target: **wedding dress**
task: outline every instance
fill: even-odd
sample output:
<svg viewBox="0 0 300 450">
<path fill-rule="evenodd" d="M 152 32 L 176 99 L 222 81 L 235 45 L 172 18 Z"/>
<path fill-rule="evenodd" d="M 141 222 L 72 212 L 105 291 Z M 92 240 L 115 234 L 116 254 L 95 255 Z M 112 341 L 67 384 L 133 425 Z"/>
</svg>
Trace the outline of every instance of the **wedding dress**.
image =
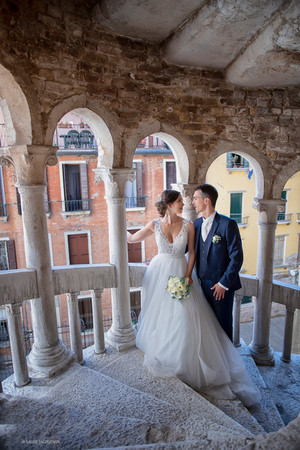
<svg viewBox="0 0 300 450">
<path fill-rule="evenodd" d="M 188 221 L 184 219 L 180 233 L 171 244 L 162 231 L 160 219 L 154 221 L 155 227 L 155 236 L 158 248 L 158 253 L 152 260 L 143 279 L 142 294 L 142 309 L 139 317 L 136 344 L 145 354 L 144 364 L 154 375 L 162 377 L 176 376 L 195 390 L 220 398 L 228 399 L 238 397 L 247 407 L 256 403 L 260 400 L 260 393 L 247 375 L 244 363 L 237 351 L 219 324 L 212 309 L 206 300 L 196 277 L 194 277 L 193 287 L 189 297 L 180 301 L 174 300 L 166 288 L 169 276 L 185 276 L 187 268 L 187 260 L 185 254 L 188 236 Z"/>
</svg>

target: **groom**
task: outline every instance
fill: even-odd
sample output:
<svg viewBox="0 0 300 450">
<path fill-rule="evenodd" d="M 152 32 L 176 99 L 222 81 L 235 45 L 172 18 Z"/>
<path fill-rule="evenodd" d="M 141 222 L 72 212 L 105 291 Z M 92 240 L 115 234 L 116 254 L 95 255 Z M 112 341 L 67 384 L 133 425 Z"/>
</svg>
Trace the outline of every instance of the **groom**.
<svg viewBox="0 0 300 450">
<path fill-rule="evenodd" d="M 218 196 L 218 191 L 211 185 L 207 184 L 203 184 L 196 187 L 193 197 L 193 204 L 198 214 L 202 213 L 202 217 L 195 220 L 195 232 L 196 272 L 207 300 L 213 309 L 220 324 L 230 339 L 232 340 L 232 314 L 234 291 L 241 288 L 239 273 L 243 260 L 243 253 L 241 239 L 238 227 L 236 222 L 228 217 L 218 214 L 215 210 L 215 206 Z"/>
</svg>

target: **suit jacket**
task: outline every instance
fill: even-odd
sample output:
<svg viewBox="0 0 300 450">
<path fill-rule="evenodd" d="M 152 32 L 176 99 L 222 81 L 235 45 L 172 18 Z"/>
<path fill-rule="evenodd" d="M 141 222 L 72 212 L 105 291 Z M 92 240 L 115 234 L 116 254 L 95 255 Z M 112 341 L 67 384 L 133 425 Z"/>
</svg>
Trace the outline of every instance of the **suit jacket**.
<svg viewBox="0 0 300 450">
<path fill-rule="evenodd" d="M 211 230 L 207 238 L 210 239 L 207 246 L 206 265 L 204 276 L 215 284 L 219 282 L 224 286 L 234 291 L 241 288 L 241 284 L 239 274 L 243 261 L 243 254 L 241 238 L 236 221 L 228 217 L 216 213 Z M 201 229 L 203 218 L 201 217 L 194 222 L 195 229 L 196 273 L 199 278 L 199 240 L 201 236 Z M 218 236 L 222 239 L 215 243 L 213 241 L 213 236 Z"/>
</svg>

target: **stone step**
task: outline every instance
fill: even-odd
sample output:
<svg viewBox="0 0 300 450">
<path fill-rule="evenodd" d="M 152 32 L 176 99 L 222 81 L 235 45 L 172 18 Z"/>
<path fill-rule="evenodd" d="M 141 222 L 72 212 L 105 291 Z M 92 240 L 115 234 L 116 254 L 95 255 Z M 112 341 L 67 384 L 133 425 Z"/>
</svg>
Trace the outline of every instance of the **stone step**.
<svg viewBox="0 0 300 450">
<path fill-rule="evenodd" d="M 12 376 L 4 382 L 4 390 L 5 394 L 1 394 L 2 406 L 2 424 L 7 426 L 7 432 L 2 438 L 1 448 L 23 449 L 25 443 L 47 443 L 47 448 L 79 448 L 114 448 L 121 446 L 128 448 L 139 445 L 175 443 L 198 442 L 198 448 L 204 447 L 218 449 L 225 445 L 227 449 L 241 448 L 253 435 L 204 399 L 202 415 L 198 416 L 177 407 L 162 398 L 158 398 L 127 385 L 87 367 L 74 364 L 65 372 L 52 379 L 32 379 L 32 383 L 20 389 L 14 388 Z M 179 388 L 179 380 L 173 379 L 175 389 Z M 16 425 L 13 430 L 8 427 L 12 424 Z"/>
<path fill-rule="evenodd" d="M 208 416 L 211 412 L 209 404 L 213 404 L 225 413 L 227 417 L 233 419 L 235 424 L 238 423 L 255 435 L 266 432 L 244 405 L 238 400 L 223 400 L 215 401 L 194 391 L 188 386 L 176 378 L 167 378 L 167 379 L 155 377 L 143 366 L 143 353 L 136 348 L 126 352 L 119 353 L 110 348 L 107 354 L 97 355 L 94 354 L 93 347 L 84 350 L 84 356 L 87 366 L 102 373 L 118 380 L 125 384 L 136 388 L 142 391 L 164 400 L 183 410 L 187 413 L 200 417 L 204 415 Z M 222 420 L 222 424 L 227 427 L 232 426 L 232 422 L 224 421 L 224 415 L 217 420 Z"/>
<path fill-rule="evenodd" d="M 262 393 L 262 398 L 259 404 L 248 409 L 262 427 L 268 433 L 278 430 L 285 426 L 285 425 L 275 403 L 262 377 L 260 372 L 253 359 L 248 348 L 242 339 L 241 342 L 241 346 L 237 349 L 242 357 L 247 368 L 247 372 L 256 386 L 259 388 Z"/>
</svg>

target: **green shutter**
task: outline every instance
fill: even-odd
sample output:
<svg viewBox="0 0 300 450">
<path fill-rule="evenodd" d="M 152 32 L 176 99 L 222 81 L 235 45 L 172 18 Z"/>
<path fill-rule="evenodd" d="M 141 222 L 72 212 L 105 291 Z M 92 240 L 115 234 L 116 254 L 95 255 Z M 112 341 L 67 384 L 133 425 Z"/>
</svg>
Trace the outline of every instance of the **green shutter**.
<svg viewBox="0 0 300 450">
<path fill-rule="evenodd" d="M 230 213 L 230 217 L 234 219 L 237 223 L 241 223 L 242 221 L 242 193 L 232 193 L 231 196 Z"/>
</svg>

